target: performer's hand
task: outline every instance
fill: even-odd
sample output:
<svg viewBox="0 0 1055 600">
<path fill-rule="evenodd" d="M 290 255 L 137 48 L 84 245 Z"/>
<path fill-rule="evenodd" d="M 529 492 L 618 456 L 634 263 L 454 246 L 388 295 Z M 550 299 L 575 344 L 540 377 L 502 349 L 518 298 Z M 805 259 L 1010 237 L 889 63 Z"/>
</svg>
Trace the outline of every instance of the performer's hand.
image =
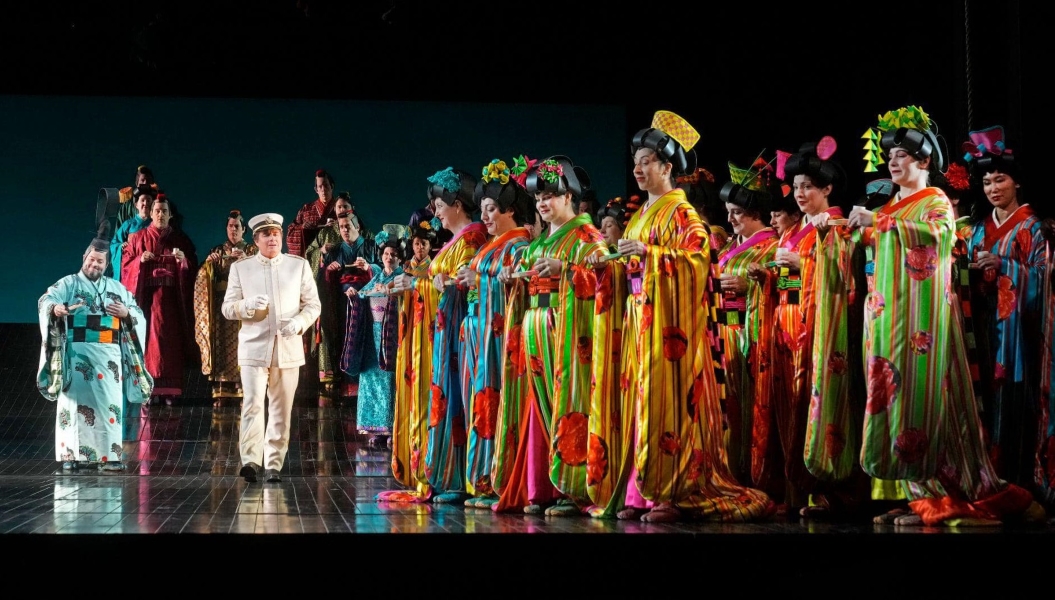
<svg viewBox="0 0 1055 600">
<path fill-rule="evenodd" d="M 448 278 L 445 273 L 440 273 L 433 277 L 433 284 L 436 290 L 442 292 L 444 291 L 446 282 Z"/>
<path fill-rule="evenodd" d="M 326 266 L 326 270 L 329 271 L 336 271 L 340 269 L 341 265 L 338 261 L 334 261 L 330 263 L 330 264 Z"/>
<path fill-rule="evenodd" d="M 747 280 L 742 277 L 726 274 L 720 275 L 720 286 L 723 291 L 730 291 L 738 295 L 743 295 L 747 290 Z"/>
<path fill-rule="evenodd" d="M 115 301 L 105 306 L 105 312 L 110 315 L 120 318 L 124 318 L 128 316 L 129 312 L 128 308 L 119 301 Z"/>
<path fill-rule="evenodd" d="M 508 283 L 511 279 L 512 267 L 508 265 L 503 267 L 502 267 L 497 275 L 497 279 L 503 284 Z"/>
<path fill-rule="evenodd" d="M 472 288 L 476 287 L 479 277 L 477 272 L 467 267 L 464 267 L 459 270 L 456 276 L 457 281 L 464 286 Z"/>
<path fill-rule="evenodd" d="M 769 273 L 758 263 L 750 263 L 747 268 L 747 276 L 752 279 L 761 283 L 765 281 Z"/>
<path fill-rule="evenodd" d="M 59 303 L 53 306 L 52 312 L 55 317 L 64 317 L 70 314 L 66 304 Z"/>
<path fill-rule="evenodd" d="M 128 241 L 124 242 L 121 245 L 122 252 L 126 250 L 128 245 Z"/>
<path fill-rule="evenodd" d="M 345 291 L 345 295 L 349 298 L 351 298 L 358 294 L 358 290 L 354 287 L 350 287 Z"/>
<path fill-rule="evenodd" d="M 851 228 L 860 227 L 871 227 L 874 223 L 874 212 L 868 210 L 862 206 L 854 206 L 848 218 L 848 224 Z"/>
<path fill-rule="evenodd" d="M 369 270 L 369 264 L 364 258 L 360 257 L 354 261 L 353 266 L 357 267 L 357 268 L 365 270 Z"/>
<path fill-rule="evenodd" d="M 152 252 L 148 251 L 144 251 L 141 255 L 140 262 L 146 262 L 154 260 L 155 256 Z"/>
<path fill-rule="evenodd" d="M 236 248 L 232 248 L 230 255 L 233 257 L 241 257 L 245 254 L 244 253 L 240 248 L 234 247 Z"/>
<path fill-rule="evenodd" d="M 827 212 L 822 212 L 810 218 L 810 222 L 817 231 L 825 234 L 830 227 L 828 223 L 831 214 Z"/>
<path fill-rule="evenodd" d="M 173 255 L 177 262 L 182 262 L 186 260 L 186 256 L 184 252 L 178 249 L 174 249 Z"/>
<path fill-rule="evenodd" d="M 562 268 L 562 264 L 560 260 L 553 258 L 541 257 L 536 260 L 533 266 L 533 269 L 538 272 L 540 277 L 551 277 L 560 275 Z"/>
<path fill-rule="evenodd" d="M 291 319 L 287 324 L 280 329 L 280 333 L 283 337 L 287 338 L 295 336 L 300 334 L 299 325 L 296 319 Z"/>
<path fill-rule="evenodd" d="M 245 306 L 247 310 L 261 310 L 266 308 L 269 304 L 269 300 L 268 296 L 264 294 L 259 294 L 246 299 Z"/>
<path fill-rule="evenodd" d="M 219 262 L 221 258 L 221 254 L 217 252 L 214 252 L 209 254 L 207 258 L 208 261 L 214 263 Z"/>
<path fill-rule="evenodd" d="M 328 243 L 325 243 L 321 246 L 320 251 L 323 255 L 327 254 L 333 249 L 333 245 L 331 243 L 327 242 Z"/>
<path fill-rule="evenodd" d="M 775 262 L 780 266 L 791 268 L 799 271 L 801 267 L 801 259 L 799 253 L 788 251 L 780 247 L 776 255 Z"/>
<path fill-rule="evenodd" d="M 633 240 L 622 238 L 617 241 L 617 251 L 619 252 L 624 256 L 636 255 L 642 257 L 646 256 L 647 248 L 645 244 L 638 240 Z"/>
<path fill-rule="evenodd" d="M 414 277 L 406 273 L 397 276 L 393 281 L 393 291 L 403 291 L 411 289 L 414 283 Z"/>
<path fill-rule="evenodd" d="M 983 251 L 981 251 L 976 253 L 976 261 L 975 261 L 979 268 L 984 269 L 1000 269 L 1002 261 L 1000 256 L 998 255 Z"/>
</svg>

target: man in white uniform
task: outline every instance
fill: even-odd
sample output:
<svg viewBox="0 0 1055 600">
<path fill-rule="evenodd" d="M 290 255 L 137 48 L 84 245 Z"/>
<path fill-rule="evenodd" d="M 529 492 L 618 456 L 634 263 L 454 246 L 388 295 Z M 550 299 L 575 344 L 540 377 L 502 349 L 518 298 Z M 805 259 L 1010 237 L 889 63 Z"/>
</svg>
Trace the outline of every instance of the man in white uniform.
<svg viewBox="0 0 1055 600">
<path fill-rule="evenodd" d="M 241 475 L 249 482 L 255 482 L 262 463 L 267 482 L 278 482 L 289 444 L 291 412 L 301 367 L 305 362 L 302 334 L 319 317 L 321 305 L 310 265 L 304 258 L 282 252 L 283 217 L 274 213 L 265 213 L 252 218 L 248 223 L 260 252 L 232 264 L 225 296 L 221 310 L 225 318 L 240 321 L 238 356 L 243 390 L 240 430 Z M 267 420 L 265 429 L 265 394 L 267 399 Z"/>
</svg>

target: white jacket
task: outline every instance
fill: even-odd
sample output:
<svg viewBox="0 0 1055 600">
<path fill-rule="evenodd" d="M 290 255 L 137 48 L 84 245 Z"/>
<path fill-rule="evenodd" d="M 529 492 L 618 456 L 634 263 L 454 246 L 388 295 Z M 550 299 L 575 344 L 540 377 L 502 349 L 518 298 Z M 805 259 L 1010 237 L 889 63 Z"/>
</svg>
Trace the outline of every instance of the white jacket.
<svg viewBox="0 0 1055 600">
<path fill-rule="evenodd" d="M 270 260 L 259 253 L 232 264 L 221 312 L 228 320 L 242 320 L 239 334 L 238 357 L 239 365 L 264 367 L 272 367 L 273 353 L 277 348 L 279 368 L 299 367 L 305 363 L 303 333 L 319 317 L 321 306 L 317 288 L 309 263 L 303 258 L 293 255 L 281 254 Z M 245 300 L 264 293 L 269 299 L 268 307 L 251 312 L 245 309 Z M 291 321 L 295 322 L 298 335 L 282 337 L 279 330 Z"/>
</svg>

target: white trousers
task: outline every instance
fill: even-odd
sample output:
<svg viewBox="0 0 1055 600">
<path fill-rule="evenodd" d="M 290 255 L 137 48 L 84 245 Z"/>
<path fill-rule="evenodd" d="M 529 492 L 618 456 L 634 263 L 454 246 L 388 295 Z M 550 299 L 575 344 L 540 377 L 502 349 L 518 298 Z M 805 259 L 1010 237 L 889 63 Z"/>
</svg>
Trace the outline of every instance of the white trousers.
<svg viewBox="0 0 1055 600">
<path fill-rule="evenodd" d="M 242 466 L 251 462 L 269 469 L 282 470 L 290 438 L 290 422 L 295 393 L 298 384 L 300 368 L 259 367 L 242 365 L 240 369 L 243 393 L 240 427 L 240 454 Z M 265 396 L 267 400 L 265 430 Z"/>
</svg>

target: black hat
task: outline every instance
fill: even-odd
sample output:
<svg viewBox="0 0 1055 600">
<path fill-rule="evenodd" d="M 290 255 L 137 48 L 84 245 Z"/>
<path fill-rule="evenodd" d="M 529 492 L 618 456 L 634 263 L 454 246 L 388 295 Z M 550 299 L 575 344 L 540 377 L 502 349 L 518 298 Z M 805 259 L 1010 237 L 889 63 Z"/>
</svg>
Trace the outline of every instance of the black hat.
<svg viewBox="0 0 1055 600">
<path fill-rule="evenodd" d="M 638 131 L 632 139 L 631 152 L 635 153 L 639 148 L 648 148 L 653 150 L 663 159 L 672 163 L 675 176 L 694 172 L 696 167 L 696 155 L 692 149 L 700 138 L 700 134 L 686 121 L 678 115 L 670 111 L 660 110 L 654 114 L 652 126 Z"/>
<path fill-rule="evenodd" d="M 820 187 L 841 184 L 845 179 L 845 173 L 840 165 L 830 159 L 837 146 L 835 140 L 830 136 L 826 136 L 818 142 L 807 142 L 801 145 L 798 151 L 794 154 L 789 155 L 783 165 L 783 174 L 780 178 L 786 181 L 793 180 L 796 175 L 807 175 L 814 184 Z"/>
<path fill-rule="evenodd" d="M 882 114 L 876 127 L 883 133 L 879 138 L 879 145 L 883 152 L 888 152 L 894 148 L 901 148 L 920 161 L 930 156 L 939 172 L 944 172 L 948 166 L 946 153 L 942 148 L 943 142 L 937 131 L 937 126 L 921 108 L 916 106 L 907 106 Z M 874 146 L 876 135 L 872 128 L 864 133 L 869 142 L 866 146 L 866 172 L 874 172 L 882 160 Z"/>
<path fill-rule="evenodd" d="M 625 229 L 631 213 L 627 208 L 621 197 L 617 197 L 608 201 L 607 205 L 600 208 L 597 212 L 597 221 L 600 222 L 607 217 L 611 217 L 619 224 L 621 228 Z"/>
<path fill-rule="evenodd" d="M 581 167 L 575 165 L 568 156 L 556 155 L 535 164 L 528 173 L 525 186 L 530 195 L 545 192 L 557 194 L 571 193 L 574 198 L 578 199 L 590 186 L 590 179 L 588 173 Z"/>
<path fill-rule="evenodd" d="M 747 210 L 755 211 L 764 214 L 772 210 L 774 192 L 770 189 L 772 185 L 772 168 L 760 155 L 749 169 L 742 169 L 737 167 L 730 161 L 729 166 L 731 180 L 723 185 L 719 193 L 721 201 L 739 206 Z"/>
<path fill-rule="evenodd" d="M 1020 165 L 1016 160 L 1012 150 L 1006 147 L 1003 126 L 994 126 L 981 130 L 969 132 L 970 140 L 963 143 L 964 159 L 970 167 L 972 176 L 979 180 L 987 173 L 998 171 L 1008 175 L 1018 183 L 1020 180 Z"/>
<path fill-rule="evenodd" d="M 93 250 L 104 253 L 109 253 L 111 240 L 110 233 L 110 225 L 109 220 L 105 219 L 99 223 L 96 235 L 92 241 L 90 247 Z"/>
</svg>

